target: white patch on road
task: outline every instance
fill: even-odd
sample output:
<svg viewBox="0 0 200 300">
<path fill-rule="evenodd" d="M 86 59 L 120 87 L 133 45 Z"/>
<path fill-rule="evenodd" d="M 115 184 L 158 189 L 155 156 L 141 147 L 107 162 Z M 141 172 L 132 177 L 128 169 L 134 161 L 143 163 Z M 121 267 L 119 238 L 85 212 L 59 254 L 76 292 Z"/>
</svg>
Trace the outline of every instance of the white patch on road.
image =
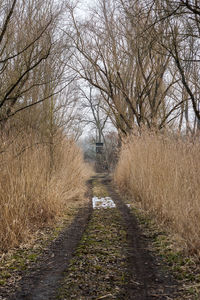
<svg viewBox="0 0 200 300">
<path fill-rule="evenodd" d="M 102 198 L 94 197 L 92 199 L 93 209 L 109 208 L 115 208 L 116 206 L 112 199 L 109 197 Z"/>
</svg>

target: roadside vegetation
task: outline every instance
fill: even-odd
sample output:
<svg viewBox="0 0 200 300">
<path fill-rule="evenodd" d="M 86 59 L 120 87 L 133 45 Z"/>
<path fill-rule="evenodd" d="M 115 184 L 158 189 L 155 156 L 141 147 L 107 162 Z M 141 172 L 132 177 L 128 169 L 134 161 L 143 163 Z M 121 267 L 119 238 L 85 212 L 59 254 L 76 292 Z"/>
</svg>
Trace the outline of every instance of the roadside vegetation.
<svg viewBox="0 0 200 300">
<path fill-rule="evenodd" d="M 200 211 L 199 201 L 200 187 L 200 169 L 198 163 L 200 159 L 199 144 L 199 140 L 178 137 L 173 135 L 166 135 L 155 133 L 144 132 L 140 135 L 132 135 L 123 144 L 120 155 L 118 164 L 116 168 L 114 178 L 119 187 L 121 192 L 126 193 L 131 200 L 139 207 L 150 213 L 157 222 L 162 228 L 172 234 L 175 242 L 176 249 L 180 249 L 189 255 L 200 256 L 199 248 L 200 225 L 199 221 Z"/>
<path fill-rule="evenodd" d="M 34 134 L 21 134 L 14 141 L 1 156 L 0 195 L 1 216 L 0 233 L 0 239 L 1 251 L 5 251 L 12 247 L 18 246 L 21 243 L 31 239 L 33 233 L 43 226 L 52 224 L 58 216 L 62 215 L 71 201 L 80 201 L 84 197 L 85 187 L 85 182 L 88 178 L 89 174 L 83 161 L 82 154 L 75 144 L 73 140 L 68 140 L 65 138 L 61 138 L 60 142 L 54 145 L 53 158 L 50 157 L 49 146 L 39 142 Z M 10 139 L 4 143 L 10 142 Z"/>
</svg>

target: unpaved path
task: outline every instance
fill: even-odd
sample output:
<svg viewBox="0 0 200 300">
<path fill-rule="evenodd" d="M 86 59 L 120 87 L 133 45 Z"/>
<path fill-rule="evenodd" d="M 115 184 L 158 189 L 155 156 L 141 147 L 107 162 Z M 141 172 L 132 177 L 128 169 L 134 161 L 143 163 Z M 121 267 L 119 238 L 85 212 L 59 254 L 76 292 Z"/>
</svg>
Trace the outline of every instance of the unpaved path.
<svg viewBox="0 0 200 300">
<path fill-rule="evenodd" d="M 10 297 L 9 299 L 16 300 L 47 300 L 56 299 L 58 285 L 61 280 L 63 276 L 63 273 L 66 269 L 79 242 L 87 224 L 90 216 L 91 210 L 91 206 L 81 209 L 71 225 L 64 231 L 60 235 L 40 259 L 27 276 L 25 276 L 19 284 L 19 291 L 15 295 Z"/>
<path fill-rule="evenodd" d="M 127 255 L 128 264 L 128 268 L 132 278 L 133 279 L 140 284 L 136 285 L 127 283 L 127 299 L 170 299 L 177 298 L 176 291 L 177 287 L 175 282 L 170 275 L 163 271 L 161 266 L 162 264 L 158 257 L 154 257 L 148 249 L 149 242 L 143 234 L 139 228 L 136 217 L 132 214 L 127 206 L 121 199 L 117 193 L 116 193 L 108 179 L 104 179 L 103 182 L 107 187 L 110 196 L 115 202 L 118 208 L 122 215 L 123 219 L 123 225 L 125 226 L 127 233 L 127 240 L 129 245 Z"/>
<path fill-rule="evenodd" d="M 15 295 L 10 297 L 9 300 L 36 300 L 75 299 L 79 300 L 102 299 L 116 299 L 120 300 L 127 299 L 143 300 L 148 299 L 177 299 L 176 294 L 177 287 L 175 282 L 167 273 L 162 270 L 162 264 L 160 260 L 152 255 L 148 248 L 149 241 L 145 237 L 140 230 L 135 217 L 121 199 L 112 186 L 110 181 L 107 176 L 97 175 L 91 182 L 98 181 L 107 191 L 107 196 L 110 196 L 115 203 L 117 207 L 109 209 L 91 211 L 91 205 L 81 210 L 70 227 L 65 230 L 33 268 L 29 275 L 23 278 Z"/>
</svg>

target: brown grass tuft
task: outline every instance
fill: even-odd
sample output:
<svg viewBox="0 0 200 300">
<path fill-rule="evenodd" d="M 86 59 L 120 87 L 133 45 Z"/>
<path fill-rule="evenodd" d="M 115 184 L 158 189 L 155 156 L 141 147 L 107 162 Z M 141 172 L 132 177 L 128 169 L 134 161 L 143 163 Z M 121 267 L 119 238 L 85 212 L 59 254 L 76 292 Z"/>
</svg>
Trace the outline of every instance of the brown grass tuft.
<svg viewBox="0 0 200 300">
<path fill-rule="evenodd" d="M 82 154 L 78 148 L 72 140 L 63 139 L 53 145 L 50 152 L 50 144 L 40 143 L 34 135 L 22 134 L 17 137 L 2 138 L 1 144 L 0 163 L 0 205 L 1 209 L 0 216 L 0 251 L 5 251 L 12 247 L 17 246 L 28 239 L 32 233 L 46 224 L 52 223 L 56 217 L 62 214 L 69 201 L 74 201 L 83 197 L 85 190 L 85 182 L 89 176 L 89 172 L 83 161 Z"/>
<path fill-rule="evenodd" d="M 152 133 L 143 133 L 141 137 L 133 135 L 123 144 L 118 165 L 115 171 L 115 180 L 123 192 L 126 192 L 139 202 L 142 208 L 153 214 L 158 222 L 176 236 L 179 245 L 189 253 L 200 255 L 200 182 L 200 143 L 179 138 L 174 138 Z"/>
</svg>

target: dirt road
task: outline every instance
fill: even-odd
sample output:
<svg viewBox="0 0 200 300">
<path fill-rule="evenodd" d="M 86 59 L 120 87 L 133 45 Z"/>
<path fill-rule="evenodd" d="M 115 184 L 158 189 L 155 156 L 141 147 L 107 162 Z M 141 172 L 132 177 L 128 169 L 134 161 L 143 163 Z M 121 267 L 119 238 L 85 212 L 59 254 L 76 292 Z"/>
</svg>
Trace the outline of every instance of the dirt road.
<svg viewBox="0 0 200 300">
<path fill-rule="evenodd" d="M 133 299 L 137 300 L 154 299 L 177 299 L 177 288 L 176 283 L 169 274 L 163 271 L 162 264 L 159 258 L 154 256 L 148 249 L 149 241 L 141 231 L 138 226 L 136 218 L 129 208 L 122 200 L 112 186 L 108 177 L 104 175 L 98 175 L 90 181 L 93 188 L 93 193 L 97 193 L 99 197 L 107 196 L 112 198 L 117 207 L 115 208 L 92 210 L 91 204 L 87 207 L 81 210 L 73 222 L 59 237 L 51 246 L 48 250 L 38 261 L 29 273 L 21 281 L 17 292 L 6 299 L 13 300 L 20 300 L 24 299 L 31 300 L 80 299 L 84 300 L 91 299 Z"/>
</svg>

